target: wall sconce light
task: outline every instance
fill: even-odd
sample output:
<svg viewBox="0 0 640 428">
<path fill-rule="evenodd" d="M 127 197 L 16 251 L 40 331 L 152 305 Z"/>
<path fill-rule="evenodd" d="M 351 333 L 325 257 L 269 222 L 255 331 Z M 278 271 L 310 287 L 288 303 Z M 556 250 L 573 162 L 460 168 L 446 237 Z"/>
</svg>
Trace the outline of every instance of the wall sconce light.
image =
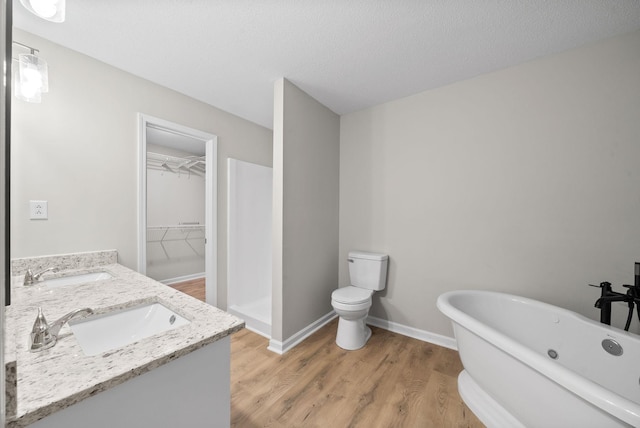
<svg viewBox="0 0 640 428">
<path fill-rule="evenodd" d="M 64 22 L 65 18 L 65 0 L 20 0 L 21 4 L 32 13 L 41 18 L 56 23 Z"/>
<path fill-rule="evenodd" d="M 19 54 L 17 59 L 18 63 L 18 67 L 14 82 L 14 90 L 16 97 L 24 101 L 35 103 L 41 103 L 41 94 L 48 92 L 48 67 L 46 61 L 35 54 L 39 50 L 15 41 L 13 43 L 30 51 L 31 53 Z"/>
</svg>

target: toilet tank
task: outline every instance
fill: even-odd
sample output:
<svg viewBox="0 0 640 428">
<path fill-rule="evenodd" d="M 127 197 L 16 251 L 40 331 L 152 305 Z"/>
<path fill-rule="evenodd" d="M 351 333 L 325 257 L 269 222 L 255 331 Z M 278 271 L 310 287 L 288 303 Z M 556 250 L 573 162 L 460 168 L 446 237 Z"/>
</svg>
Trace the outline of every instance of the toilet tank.
<svg viewBox="0 0 640 428">
<path fill-rule="evenodd" d="M 386 282 L 388 259 L 388 255 L 358 251 L 350 251 L 348 259 L 350 279 L 351 285 L 356 287 L 378 291 L 385 288 Z"/>
</svg>

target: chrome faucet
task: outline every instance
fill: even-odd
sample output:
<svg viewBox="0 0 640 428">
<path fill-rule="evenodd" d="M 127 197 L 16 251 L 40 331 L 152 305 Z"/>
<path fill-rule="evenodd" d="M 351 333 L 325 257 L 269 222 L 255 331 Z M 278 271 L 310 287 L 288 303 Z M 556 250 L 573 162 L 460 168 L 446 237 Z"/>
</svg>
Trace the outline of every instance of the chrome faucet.
<svg viewBox="0 0 640 428">
<path fill-rule="evenodd" d="M 90 308 L 77 309 L 63 316 L 51 324 L 49 325 L 45 318 L 41 306 L 38 309 L 38 314 L 33 326 L 30 336 L 31 341 L 30 350 L 32 352 L 38 352 L 53 347 L 57 341 L 60 329 L 70 320 L 76 316 L 84 312 L 88 314 L 92 314 L 95 312 Z"/>
<path fill-rule="evenodd" d="M 59 269 L 56 267 L 50 267 L 34 274 L 31 269 L 27 269 L 27 270 L 24 277 L 23 285 L 28 286 L 32 285 L 40 280 L 41 276 L 45 273 L 50 271 L 53 272 L 57 272 Z"/>
</svg>

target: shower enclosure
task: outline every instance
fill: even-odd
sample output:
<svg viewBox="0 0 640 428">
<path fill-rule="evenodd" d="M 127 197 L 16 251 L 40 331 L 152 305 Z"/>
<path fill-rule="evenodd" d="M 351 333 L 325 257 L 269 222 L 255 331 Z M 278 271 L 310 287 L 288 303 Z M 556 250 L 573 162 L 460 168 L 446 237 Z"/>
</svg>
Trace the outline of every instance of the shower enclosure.
<svg viewBox="0 0 640 428">
<path fill-rule="evenodd" d="M 229 158 L 228 163 L 228 263 L 227 271 L 228 297 L 227 311 L 245 320 L 247 328 L 269 338 L 271 334 L 272 258 L 272 168 Z"/>
</svg>

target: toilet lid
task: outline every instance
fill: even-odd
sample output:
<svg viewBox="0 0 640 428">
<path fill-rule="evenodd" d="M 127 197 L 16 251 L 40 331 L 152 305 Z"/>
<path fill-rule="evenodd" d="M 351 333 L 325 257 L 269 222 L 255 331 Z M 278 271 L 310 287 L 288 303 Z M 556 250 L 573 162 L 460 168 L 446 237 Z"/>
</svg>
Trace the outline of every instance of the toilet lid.
<svg viewBox="0 0 640 428">
<path fill-rule="evenodd" d="M 340 303 L 350 304 L 354 304 L 363 303 L 367 301 L 371 298 L 373 291 L 352 286 L 348 286 L 334 290 L 332 294 L 332 299 Z"/>
</svg>

